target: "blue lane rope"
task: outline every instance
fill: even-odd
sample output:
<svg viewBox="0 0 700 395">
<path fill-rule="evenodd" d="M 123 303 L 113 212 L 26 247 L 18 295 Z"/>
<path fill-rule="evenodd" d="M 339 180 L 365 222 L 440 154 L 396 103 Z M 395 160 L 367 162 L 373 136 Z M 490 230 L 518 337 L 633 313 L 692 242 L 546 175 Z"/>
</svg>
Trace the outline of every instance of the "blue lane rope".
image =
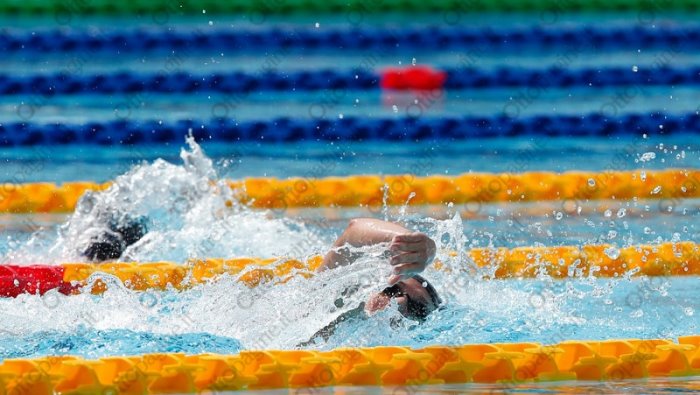
<svg viewBox="0 0 700 395">
<path fill-rule="evenodd" d="M 551 49 L 556 48 L 590 50 L 641 49 L 700 48 L 700 26 L 664 26 L 648 27 L 631 25 L 611 27 L 576 26 L 570 27 L 478 28 L 437 26 L 400 28 L 349 28 L 297 29 L 276 27 L 268 29 L 209 29 L 190 31 L 143 29 L 116 30 L 100 33 L 94 31 L 58 29 L 39 31 L 11 30 L 0 32 L 0 48 L 5 54 L 16 53 L 41 55 L 50 52 L 102 52 L 120 54 L 131 52 L 152 52 L 157 50 L 218 51 L 241 51 L 266 52 L 285 48 L 362 50 L 371 49 L 383 50 L 432 49 L 462 49 L 482 52 L 497 49 Z"/>
<path fill-rule="evenodd" d="M 0 95 L 26 95 L 37 94 L 47 96 L 62 94 L 104 94 L 145 92 L 168 93 L 215 92 L 229 93 L 267 91 L 308 91 L 329 89 L 340 90 L 360 90 L 379 89 L 381 74 L 363 69 L 341 70 L 326 70 L 250 73 L 238 71 L 205 75 L 195 75 L 183 72 L 169 73 L 139 73 L 124 71 L 108 74 L 83 74 L 63 73 L 21 76 L 0 74 Z M 516 87 L 547 88 L 627 86 L 640 85 L 700 85 L 700 66 L 686 68 L 656 67 L 640 67 L 636 71 L 629 67 L 565 69 L 555 67 L 543 69 L 529 69 L 502 67 L 492 69 L 458 68 L 446 69 L 447 79 L 444 87 L 448 89 Z"/>
<path fill-rule="evenodd" d="M 626 114 L 616 117 L 607 117 L 599 113 L 592 113 L 584 116 L 566 115 L 545 115 L 517 118 L 510 118 L 504 115 L 485 117 L 443 117 L 439 118 L 421 117 L 413 118 L 409 117 L 377 119 L 347 117 L 332 120 L 322 119 L 279 118 L 271 120 L 238 122 L 229 118 L 215 118 L 207 121 L 195 120 L 180 120 L 175 122 L 118 120 L 103 123 L 65 124 L 12 123 L 0 125 L 0 146 L 64 145 L 69 144 L 126 145 L 180 143 L 190 129 L 198 140 L 225 142 L 246 141 L 263 142 L 326 141 L 417 140 L 458 139 L 523 135 L 568 136 L 593 136 L 649 134 L 696 133 L 700 131 L 700 114 L 693 112 L 688 114 L 675 115 L 663 113 L 638 113 Z"/>
</svg>

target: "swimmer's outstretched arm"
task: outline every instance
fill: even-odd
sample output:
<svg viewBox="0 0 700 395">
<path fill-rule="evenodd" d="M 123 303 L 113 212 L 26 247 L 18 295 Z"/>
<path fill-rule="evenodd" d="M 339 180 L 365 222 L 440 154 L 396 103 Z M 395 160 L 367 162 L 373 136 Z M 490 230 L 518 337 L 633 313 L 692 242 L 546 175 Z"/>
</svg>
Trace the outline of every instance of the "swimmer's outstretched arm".
<svg viewBox="0 0 700 395">
<path fill-rule="evenodd" d="M 394 223 L 368 218 L 352 219 L 343 234 L 337 239 L 332 248 L 327 254 L 318 270 L 320 271 L 350 264 L 356 260 L 357 256 L 346 249 L 342 247 L 348 244 L 354 247 L 358 247 L 383 243 L 390 243 L 389 250 L 391 254 L 390 264 L 395 268 L 389 280 L 391 285 L 421 272 L 433 261 L 436 251 L 436 246 L 433 240 L 423 233 L 412 231 Z"/>
</svg>

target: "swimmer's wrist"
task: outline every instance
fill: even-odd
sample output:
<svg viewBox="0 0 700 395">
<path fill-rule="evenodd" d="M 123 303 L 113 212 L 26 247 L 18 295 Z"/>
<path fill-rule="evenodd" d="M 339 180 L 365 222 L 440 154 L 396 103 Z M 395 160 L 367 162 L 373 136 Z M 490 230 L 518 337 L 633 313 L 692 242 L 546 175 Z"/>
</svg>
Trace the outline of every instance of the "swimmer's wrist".
<svg viewBox="0 0 700 395">
<path fill-rule="evenodd" d="M 432 238 L 428 238 L 428 258 L 427 265 L 429 265 L 433 263 L 436 257 L 437 249 L 436 244 Z"/>
</svg>

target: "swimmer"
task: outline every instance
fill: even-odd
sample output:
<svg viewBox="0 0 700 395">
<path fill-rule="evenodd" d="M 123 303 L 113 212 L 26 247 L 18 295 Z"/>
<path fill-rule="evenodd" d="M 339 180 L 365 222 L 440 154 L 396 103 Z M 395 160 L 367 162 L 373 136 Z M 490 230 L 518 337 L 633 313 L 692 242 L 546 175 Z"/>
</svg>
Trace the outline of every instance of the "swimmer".
<svg viewBox="0 0 700 395">
<path fill-rule="evenodd" d="M 113 259 L 118 259 L 123 253 L 127 247 L 135 243 L 143 237 L 148 231 L 146 219 L 142 217 L 134 218 L 128 215 L 106 214 L 99 214 L 94 225 L 86 230 L 86 243 L 79 247 L 79 254 L 91 261 L 96 262 L 100 262 Z"/>
<path fill-rule="evenodd" d="M 362 319 L 389 306 L 392 300 L 396 301 L 400 313 L 406 318 L 420 322 L 424 321 L 428 315 L 439 307 L 441 300 L 433 286 L 420 275 L 434 259 L 436 251 L 435 242 L 423 233 L 413 232 L 398 224 L 369 218 L 353 219 L 325 256 L 318 271 L 331 270 L 338 267 L 350 265 L 360 257 L 359 253 L 351 251 L 348 245 L 355 248 L 383 243 L 388 243 L 389 263 L 393 266 L 393 270 L 387 281 L 387 287 L 371 296 L 367 301 L 356 308 L 345 313 L 315 334 L 309 342 L 320 337 L 327 340 L 340 322 L 354 318 Z M 147 233 L 146 219 L 122 215 L 118 220 L 113 217 L 105 221 L 107 225 L 100 228 L 89 240 L 87 247 L 81 253 L 91 261 L 100 261 L 119 258 L 128 245 L 133 244 Z"/>
<path fill-rule="evenodd" d="M 393 299 L 397 303 L 399 312 L 405 317 L 411 320 L 421 322 L 425 320 L 429 314 L 438 308 L 442 302 L 435 288 L 419 274 L 434 261 L 436 246 L 433 240 L 423 233 L 411 231 L 398 224 L 374 219 L 362 218 L 351 220 L 344 232 L 335 242 L 332 248 L 325 256 L 323 262 L 317 271 L 322 271 L 351 264 L 358 259 L 358 254 L 350 251 L 346 246 L 359 247 L 389 242 L 388 252 L 393 270 L 387 281 L 389 286 L 374 294 L 364 303 L 355 308 L 344 313 L 316 333 L 309 340 L 298 345 L 300 347 L 308 346 L 321 339 L 327 341 L 341 323 L 346 321 L 362 319 L 387 307 Z"/>
<path fill-rule="evenodd" d="M 396 300 L 403 315 L 412 318 L 422 320 L 441 303 L 434 289 L 426 280 L 419 276 L 434 259 L 436 251 L 436 244 L 425 233 L 413 232 L 397 224 L 380 220 L 365 218 L 351 220 L 348 226 L 343 233 L 335 242 L 331 250 L 326 255 L 318 271 L 323 271 L 350 264 L 358 258 L 357 253 L 350 252 L 345 246 L 360 247 L 385 243 L 389 243 L 388 251 L 391 257 L 389 262 L 393 267 L 393 273 L 388 279 L 388 287 L 368 300 L 366 310 L 370 313 L 383 309 L 389 304 L 392 298 Z"/>
</svg>

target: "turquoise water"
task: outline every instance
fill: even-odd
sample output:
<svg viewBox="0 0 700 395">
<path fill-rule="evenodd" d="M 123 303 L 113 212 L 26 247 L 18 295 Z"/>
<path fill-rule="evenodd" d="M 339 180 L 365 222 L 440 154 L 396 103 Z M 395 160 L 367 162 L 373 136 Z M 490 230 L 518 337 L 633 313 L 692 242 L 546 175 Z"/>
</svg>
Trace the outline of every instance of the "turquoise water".
<svg viewBox="0 0 700 395">
<path fill-rule="evenodd" d="M 280 117 L 296 117 L 307 120 L 322 119 L 332 120 L 345 116 L 363 116 L 371 118 L 393 118 L 421 116 L 431 117 L 450 116 L 497 116 L 506 113 L 524 117 L 546 113 L 568 115 L 606 111 L 608 116 L 621 116 L 630 111 L 650 112 L 661 111 L 674 115 L 698 111 L 697 93 L 692 89 L 656 87 L 641 88 L 618 89 L 588 88 L 562 90 L 553 88 L 542 90 L 537 99 L 527 103 L 521 101 L 515 106 L 505 107 L 516 97 L 521 97 L 527 89 L 494 89 L 487 92 L 471 91 L 452 91 L 441 93 L 406 94 L 323 90 L 318 92 L 298 93 L 294 95 L 253 93 L 243 104 L 236 104 L 237 97 L 211 93 L 194 93 L 188 96 L 147 93 L 139 95 L 112 95 L 108 98 L 91 96 L 57 97 L 46 98 L 40 95 L 0 97 L 0 122 L 60 122 L 79 124 L 95 118 L 104 122 L 122 120 L 158 120 L 166 122 L 184 118 L 202 120 L 215 116 L 226 116 L 242 121 L 256 120 Z M 630 96 L 628 105 L 618 104 L 621 92 Z M 417 100 L 422 113 L 414 106 Z M 645 131 L 652 136 L 656 130 Z M 86 117 L 87 112 L 96 118 Z"/>
<path fill-rule="evenodd" d="M 209 181 L 256 176 L 311 177 L 375 173 L 456 174 L 467 172 L 499 172 L 700 168 L 700 143 L 695 135 L 660 136 L 656 133 L 594 139 L 521 137 L 504 139 L 474 139 L 458 142 L 386 143 L 202 144 L 203 152 L 184 143 L 180 144 L 136 147 L 80 147 L 0 149 L 0 182 L 116 181 L 121 189 L 97 195 L 91 204 L 149 217 L 151 233 L 127 251 L 125 259 L 139 261 L 167 260 L 181 262 L 194 257 L 283 256 L 302 258 L 325 252 L 350 219 L 361 215 L 389 219 L 429 234 L 439 243 L 439 257 L 455 270 L 451 275 L 431 269 L 425 273 L 448 303 L 420 326 L 401 319 L 393 307 L 363 322 L 348 323 L 318 349 L 395 344 L 416 347 L 438 344 L 533 341 L 551 344 L 567 339 L 669 338 L 700 333 L 698 278 L 573 278 L 562 281 L 544 277 L 528 280 L 486 280 L 448 253 L 476 247 L 578 245 L 604 242 L 619 246 L 676 241 L 700 242 L 700 200 L 673 200 L 671 207 L 649 200 L 581 202 L 581 213 L 567 213 L 559 202 L 482 205 L 477 212 L 457 206 L 262 211 L 240 206 L 223 208 L 227 190 Z M 70 354 L 88 357 L 170 351 L 235 353 L 243 349 L 275 348 L 292 349 L 343 312 L 332 303 L 343 288 L 361 282 L 367 285 L 347 307 L 356 306 L 367 294 L 383 287 L 387 266 L 377 250 L 368 250 L 355 266 L 276 286 L 243 287 L 232 276 L 182 292 L 132 292 L 115 284 L 103 295 L 64 296 L 54 292 L 0 300 L 0 359 Z M 31 122 L 113 121 L 126 102 L 133 119 L 207 118 L 222 95 L 182 95 L 41 97 L 25 96 L 0 97 L 0 122 L 21 122 L 17 107 L 27 103 L 36 106 Z M 0 263 L 53 263 L 81 260 L 76 248 L 95 219 L 89 210 L 71 215 L 0 215 Z M 238 119 L 267 119 L 274 116 L 309 117 L 309 105 L 326 102 L 329 118 L 352 114 L 370 117 L 403 116 L 414 97 L 358 91 L 328 105 L 327 93 L 253 94 L 230 115 Z M 467 390 L 495 393 L 695 392 L 700 385 L 696 380 L 653 380 L 610 384 L 563 383 L 514 386 L 443 386 L 410 389 L 416 393 L 454 393 Z M 522 115 L 593 112 L 612 100 L 620 90 L 593 88 L 574 90 L 549 89 L 522 111 Z M 426 115 L 497 114 L 521 91 L 504 89 L 445 92 L 444 101 L 426 109 Z M 619 112 L 665 111 L 671 113 L 697 111 L 697 89 L 671 87 L 645 89 Z M 237 54 L 189 54 L 179 66 L 184 70 L 256 69 L 265 59 Z M 123 59 L 95 58 L 84 62 L 81 71 L 156 70 L 167 60 L 161 56 L 125 55 Z M 53 54 L 43 57 L 10 56 L 0 60 L 4 72 L 41 72 L 76 63 L 75 55 Z M 579 57 L 573 65 L 652 65 L 659 52 L 623 51 Z M 377 65 L 421 63 L 453 67 L 463 54 L 431 52 L 402 53 L 377 54 Z M 513 64 L 543 68 L 557 59 L 550 54 L 516 53 L 481 55 L 479 67 Z M 291 54 L 281 60 L 280 69 L 332 66 L 335 58 L 326 54 Z M 580 15 L 559 22 L 635 24 L 623 16 Z M 208 25 L 206 16 L 172 21 L 183 29 Z M 405 393 L 394 388 L 337 389 L 349 393 Z M 363 53 L 342 53 L 341 69 L 362 62 Z M 697 54 L 680 54 L 673 60 L 681 66 L 698 64 Z M 505 23 L 502 15 L 473 19 L 474 24 Z M 17 20 L 6 25 L 27 30 L 41 22 Z M 247 23 L 229 19 L 214 19 L 214 28 Z M 513 24 L 530 25 L 542 22 L 513 15 Z M 75 26 L 94 25 L 102 20 L 75 20 Z M 675 15 L 670 21 L 696 22 L 691 17 Z M 418 18 L 411 23 L 435 22 L 435 16 Z M 344 21 L 323 18 L 321 25 Z M 314 21 L 288 22 L 310 26 Z M 135 24 L 149 24 L 142 16 Z"/>
<path fill-rule="evenodd" d="M 324 252 L 352 216 L 386 217 L 427 233 L 439 243 L 439 257 L 457 270 L 452 276 L 429 268 L 426 274 L 449 303 L 420 326 L 406 320 L 393 330 L 389 325 L 398 313 L 392 308 L 364 322 L 347 324 L 319 348 L 397 344 L 415 347 L 437 344 L 531 341 L 554 343 L 565 339 L 668 338 L 699 332 L 697 278 L 639 278 L 550 280 L 547 276 L 533 280 L 483 280 L 460 261 L 446 254 L 486 246 L 567 245 L 607 242 L 619 246 L 682 240 L 698 241 L 698 200 L 679 202 L 671 212 L 660 211 L 655 201 L 606 202 L 614 210 L 611 216 L 596 202 L 582 205 L 582 214 L 567 214 L 556 220 L 557 202 L 483 206 L 482 211 L 468 217 L 460 207 L 360 209 L 307 209 L 280 213 L 239 207 L 223 213 L 223 190 L 201 186 L 201 181 L 250 173 L 245 166 L 259 166 L 263 160 L 275 176 L 304 175 L 303 171 L 325 162 L 333 145 L 304 150 L 306 157 L 295 157 L 281 149 L 273 153 L 263 146 L 243 152 L 237 170 L 226 160 L 229 147 L 211 146 L 213 162 L 195 145 L 177 159 L 175 147 L 155 149 L 148 158 L 130 158 L 128 150 L 118 148 L 109 160 L 98 161 L 101 150 L 62 150 L 69 160 L 59 157 L 44 160 L 44 166 L 34 177 L 40 179 L 64 172 L 76 174 L 76 166 L 98 169 L 131 168 L 116 179 L 120 189 L 97 195 L 95 205 L 107 204 L 112 208 L 150 217 L 150 234 L 126 251 L 126 259 L 139 261 L 168 260 L 182 262 L 191 257 L 288 256 L 299 258 Z M 371 251 L 354 266 L 275 286 L 268 285 L 249 290 L 230 277 L 186 291 L 137 293 L 115 286 L 102 296 L 82 295 L 68 297 L 52 292 L 41 297 L 29 295 L 0 300 L 3 319 L 0 349 L 4 357 L 76 354 L 88 357 L 161 351 L 234 353 L 247 348 L 294 348 L 341 312 L 331 304 L 340 288 L 361 280 L 371 284 L 365 292 L 382 287 L 384 262 Z M 1 245 L 5 261 L 32 263 L 81 260 L 75 248 L 93 217 L 80 213 L 70 216 L 2 216 L 3 238 Z M 368 146 L 354 146 L 352 160 L 330 160 L 338 166 L 328 174 L 354 174 L 369 171 L 390 171 L 388 157 L 407 164 L 421 162 L 410 154 L 426 148 L 418 145 L 387 146 L 373 157 Z M 460 147 L 437 151 L 426 173 L 440 173 L 434 169 L 449 161 L 448 175 L 460 169 L 488 169 L 500 147 L 498 141 L 482 141 L 470 148 L 475 154 L 448 161 Z M 545 148 L 524 160 L 527 169 L 549 169 L 545 159 L 550 155 Z M 657 143 L 640 139 L 645 148 L 659 153 L 655 161 L 667 160 L 672 163 L 679 148 L 666 152 Z M 589 157 L 596 153 L 602 157 L 589 169 L 596 170 L 617 151 L 614 142 L 607 149 L 589 150 Z M 586 155 L 575 148 L 577 141 L 558 141 L 560 155 L 569 148 L 582 164 Z M 696 147 L 686 144 L 685 161 L 698 164 Z M 641 167 L 636 154 L 630 153 L 625 168 Z M 170 150 L 172 163 L 150 159 Z M 31 162 L 31 149 L 18 154 L 25 165 Z M 182 190 L 196 191 L 183 201 Z M 511 147 L 501 141 L 504 150 L 519 146 L 516 140 Z M 584 168 L 571 159 L 570 166 Z"/>
<path fill-rule="evenodd" d="M 458 142 L 376 144 L 372 143 L 303 143 L 270 145 L 260 144 L 202 144 L 213 163 L 219 178 L 268 177 L 317 177 L 380 173 L 385 174 L 411 173 L 421 175 L 439 174 L 454 175 L 465 172 L 596 171 L 700 167 L 700 145 L 690 135 L 664 137 L 624 137 L 595 140 L 583 138 L 530 138 L 486 139 Z M 490 241 L 496 246 L 559 245 L 578 245 L 586 243 L 617 242 L 620 246 L 676 240 L 697 241 L 700 237 L 698 202 L 692 199 L 672 201 L 645 200 L 583 204 L 583 215 L 568 215 L 560 202 L 544 202 L 513 205 L 483 205 L 474 213 L 472 207 L 413 209 L 419 219 L 427 215 L 443 219 L 456 212 L 462 214 L 469 247 L 488 246 Z M 43 148 L 0 149 L 0 159 L 3 163 L 0 182 L 61 182 L 87 180 L 102 182 L 112 180 L 143 162 L 151 163 L 160 158 L 176 165 L 181 163 L 179 146 L 160 146 L 112 147 L 64 147 L 59 150 Z M 357 209 L 325 210 L 294 210 L 290 213 L 311 228 L 318 227 L 319 219 L 330 216 L 332 233 L 319 229 L 323 243 L 329 244 L 350 218 L 363 215 L 382 216 L 379 210 Z M 41 225 L 55 226 L 66 220 L 64 216 L 35 216 L 28 219 L 0 214 L 0 227 L 18 238 L 28 238 L 27 230 Z M 8 250 L 8 239 L 0 237 L 0 251 Z M 655 153 L 653 160 L 640 160 L 643 153 Z M 617 217 L 620 208 L 626 210 L 623 217 Z M 557 211 L 565 213 L 560 220 L 556 218 Z M 178 261 L 184 260 L 188 256 L 173 256 Z M 278 218 L 286 213 L 273 212 Z M 618 237 L 610 238 L 611 230 Z"/>
<path fill-rule="evenodd" d="M 208 155 L 217 165 L 218 175 L 229 178 L 262 177 L 319 177 L 377 173 L 390 174 L 410 173 L 420 175 L 441 174 L 454 175 L 467 172 L 590 171 L 613 171 L 674 168 L 700 168 L 700 142 L 693 134 L 668 136 L 652 135 L 646 137 L 641 134 L 630 136 L 613 136 L 604 138 L 531 136 L 500 138 L 475 138 L 462 141 L 413 142 L 302 142 L 273 144 L 259 143 L 201 143 Z M 33 147 L 0 148 L 0 182 L 60 182 L 86 180 L 102 182 L 111 180 L 143 161 L 151 162 L 159 158 L 175 163 L 179 162 L 180 144 L 116 147 L 85 146 L 67 146 L 59 148 Z M 649 152 L 654 154 L 654 159 L 642 160 L 642 155 Z M 183 144 L 187 131 L 183 131 Z"/>
</svg>

